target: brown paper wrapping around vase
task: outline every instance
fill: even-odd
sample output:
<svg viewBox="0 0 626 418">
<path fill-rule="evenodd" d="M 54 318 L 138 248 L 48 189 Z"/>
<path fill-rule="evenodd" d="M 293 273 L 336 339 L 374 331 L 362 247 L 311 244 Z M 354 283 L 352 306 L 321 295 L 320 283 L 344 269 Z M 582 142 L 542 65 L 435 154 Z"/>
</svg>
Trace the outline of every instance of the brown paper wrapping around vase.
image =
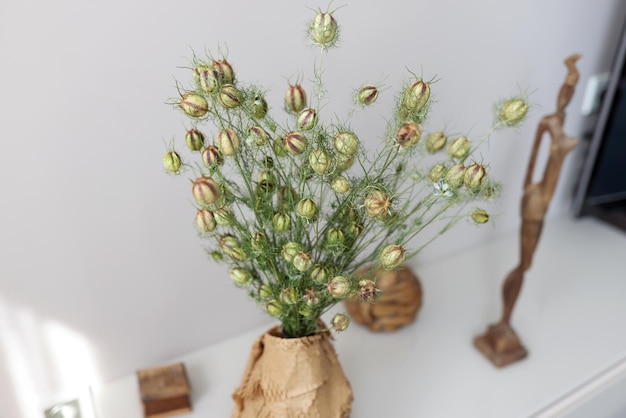
<svg viewBox="0 0 626 418">
<path fill-rule="evenodd" d="M 353 396 L 350 384 L 344 374 L 331 341 L 331 335 L 327 332 L 300 338 L 281 338 L 280 327 L 276 326 L 257 339 L 252 348 L 241 384 L 233 395 L 236 406 L 231 418 L 346 418 L 350 415 Z"/>
<path fill-rule="evenodd" d="M 422 303 L 422 290 L 417 276 L 408 267 L 404 266 L 398 269 L 386 272 L 381 269 L 376 272 L 376 288 L 381 291 L 380 297 L 374 302 L 369 302 L 356 298 L 346 300 L 345 305 L 348 312 L 355 322 L 368 327 L 372 331 L 393 331 L 414 321 L 417 313 Z M 371 275 L 371 270 L 364 270 L 360 275 Z"/>
</svg>

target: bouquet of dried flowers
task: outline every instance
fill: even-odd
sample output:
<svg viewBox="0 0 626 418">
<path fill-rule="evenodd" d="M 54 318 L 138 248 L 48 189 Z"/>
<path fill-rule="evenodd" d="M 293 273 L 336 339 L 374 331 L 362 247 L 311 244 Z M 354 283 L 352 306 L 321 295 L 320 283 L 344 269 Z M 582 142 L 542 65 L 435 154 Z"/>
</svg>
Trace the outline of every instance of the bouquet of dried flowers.
<svg viewBox="0 0 626 418">
<path fill-rule="evenodd" d="M 339 28 L 333 12 L 318 11 L 308 26 L 308 39 L 320 49 L 320 57 L 314 68 L 314 100 L 310 100 L 302 84 L 288 85 L 283 107 L 289 117 L 283 124 L 270 112 L 261 87 L 236 80 L 233 68 L 225 57 L 193 58 L 193 84 L 187 87 L 179 86 L 180 97 L 174 103 L 191 121 L 193 127 L 184 134 L 187 148 L 198 161 L 193 165 L 172 147 L 163 157 L 164 168 L 171 173 L 194 172 L 191 191 L 197 205 L 196 222 L 200 234 L 210 242 L 209 253 L 213 259 L 228 264 L 232 281 L 248 293 L 265 312 L 281 320 L 285 336 L 298 337 L 319 333 L 319 318 L 330 308 L 347 297 L 356 295 L 366 301 L 374 301 L 377 295 L 375 270 L 368 276 L 354 274 L 366 266 L 378 265 L 385 270 L 395 269 L 459 221 L 468 218 L 479 224 L 487 223 L 489 212 L 475 205 L 498 195 L 499 186 L 488 176 L 488 165 L 471 157 L 479 145 L 497 129 L 519 125 L 529 108 L 522 96 L 501 101 L 496 107 L 492 130 L 481 138 L 470 140 L 464 134 L 450 139 L 444 131 L 425 133 L 422 128 L 431 104 L 431 83 L 412 74 L 396 95 L 394 109 L 377 150 L 367 150 L 347 121 L 334 120 L 323 112 L 325 90 L 322 78 L 322 58 L 337 43 Z M 381 93 L 379 85 L 365 84 L 355 90 L 354 108 L 360 110 L 373 104 Z M 342 331 L 350 324 L 347 315 L 337 313 L 330 322 L 331 329 Z M 419 234 L 419 245 L 412 249 L 409 244 Z M 207 128 L 216 130 L 209 138 Z"/>
</svg>

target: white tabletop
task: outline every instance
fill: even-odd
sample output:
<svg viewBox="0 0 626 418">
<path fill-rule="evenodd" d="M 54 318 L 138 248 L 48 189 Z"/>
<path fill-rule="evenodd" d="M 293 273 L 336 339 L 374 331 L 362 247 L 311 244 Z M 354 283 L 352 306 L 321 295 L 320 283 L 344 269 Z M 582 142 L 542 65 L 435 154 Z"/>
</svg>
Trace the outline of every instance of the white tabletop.
<svg viewBox="0 0 626 418">
<path fill-rule="evenodd" d="M 500 289 L 503 278 L 516 265 L 518 254 L 518 235 L 511 234 L 447 259 L 412 266 L 421 281 L 424 292 L 424 304 L 415 323 L 394 333 L 376 334 L 356 325 L 336 336 L 335 344 L 341 363 L 354 391 L 353 417 L 454 417 L 505 418 L 566 416 L 604 391 L 623 384 L 626 374 L 626 233 L 591 219 L 564 219 L 547 223 L 533 265 L 528 273 L 513 316 L 513 326 L 529 352 L 528 358 L 502 369 L 496 369 L 472 345 L 473 337 L 484 332 L 487 325 L 497 320 L 501 310 Z M 239 383 L 252 342 L 268 327 L 262 327 L 171 361 L 184 361 L 191 379 L 193 412 L 185 416 L 192 418 L 230 417 L 234 405 L 229 395 Z M 97 418 L 140 418 L 142 414 L 135 374 L 93 389 L 93 403 Z"/>
</svg>

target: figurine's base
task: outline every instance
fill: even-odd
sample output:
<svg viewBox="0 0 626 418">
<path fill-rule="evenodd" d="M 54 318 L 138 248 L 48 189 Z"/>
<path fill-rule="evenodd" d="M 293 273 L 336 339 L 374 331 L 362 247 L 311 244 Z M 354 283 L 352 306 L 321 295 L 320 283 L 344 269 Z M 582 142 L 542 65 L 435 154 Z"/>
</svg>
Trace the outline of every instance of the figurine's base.
<svg viewBox="0 0 626 418">
<path fill-rule="evenodd" d="M 474 346 L 498 368 L 503 367 L 516 362 L 526 357 L 528 353 L 513 330 L 507 324 L 499 323 L 488 327 L 487 332 L 483 335 L 479 336 L 474 339 Z"/>
</svg>

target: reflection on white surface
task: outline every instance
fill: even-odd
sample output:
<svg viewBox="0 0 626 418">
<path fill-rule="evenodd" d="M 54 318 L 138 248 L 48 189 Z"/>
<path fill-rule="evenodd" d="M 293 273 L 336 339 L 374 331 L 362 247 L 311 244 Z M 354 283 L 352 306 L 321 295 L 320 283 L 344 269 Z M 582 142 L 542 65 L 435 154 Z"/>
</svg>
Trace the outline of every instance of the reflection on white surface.
<svg viewBox="0 0 626 418">
<path fill-rule="evenodd" d="M 10 303 L 0 295 L 0 371 L 6 370 L 6 373 L 0 373 L 0 387 L 13 388 L 0 394 L 0 415 L 9 417 L 42 418 L 45 409 L 55 404 L 49 400 L 68 395 L 75 398 L 88 392 L 87 388 L 99 380 L 89 342 L 80 334 L 57 321 L 42 318 L 28 308 Z M 59 417 L 76 418 L 80 416 L 73 417 L 66 408 Z M 88 418 L 91 414 L 85 414 L 82 418 Z M 88 407 L 90 402 L 84 402 Z"/>
</svg>

